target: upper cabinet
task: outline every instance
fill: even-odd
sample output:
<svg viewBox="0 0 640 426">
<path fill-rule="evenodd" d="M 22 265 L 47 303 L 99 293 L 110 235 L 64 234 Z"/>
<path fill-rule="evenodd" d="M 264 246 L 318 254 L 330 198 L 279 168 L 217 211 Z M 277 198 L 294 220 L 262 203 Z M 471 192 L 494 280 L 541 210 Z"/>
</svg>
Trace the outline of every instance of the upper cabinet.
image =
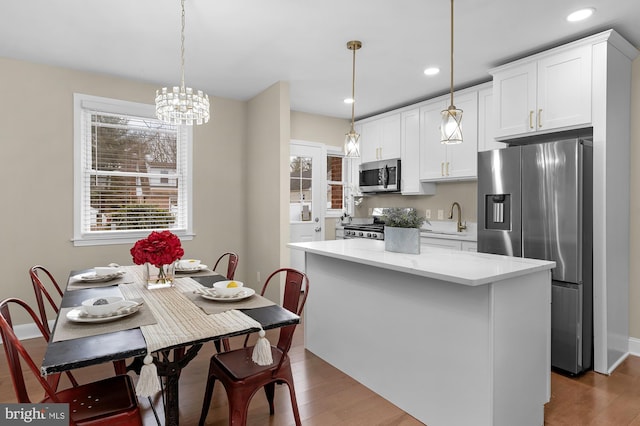
<svg viewBox="0 0 640 426">
<path fill-rule="evenodd" d="M 447 145 L 440 142 L 441 111 L 448 107 L 450 100 L 449 96 L 444 96 L 425 103 L 420 108 L 420 137 L 421 141 L 420 158 L 420 181 L 464 180 L 477 178 L 478 123 L 478 93 L 475 89 L 454 94 L 454 105 L 463 111 L 462 125 L 463 143 L 455 145 Z"/>
<path fill-rule="evenodd" d="M 400 158 L 401 154 L 401 113 L 396 113 L 360 122 L 361 128 L 361 133 L 360 146 L 362 163 L 381 160 Z"/>
<path fill-rule="evenodd" d="M 493 109 L 495 128 L 495 138 L 499 140 L 539 133 L 583 127 L 591 122 L 592 45 L 591 44 L 556 50 L 527 59 L 508 64 L 490 71 L 493 76 Z"/>
<path fill-rule="evenodd" d="M 430 195 L 435 194 L 436 188 L 434 183 L 420 182 L 420 111 L 418 107 L 401 113 L 401 190 L 403 195 Z"/>
<path fill-rule="evenodd" d="M 478 151 L 487 151 L 489 150 L 505 148 L 507 144 L 495 140 L 495 118 L 493 112 L 493 90 L 491 85 L 478 91 Z"/>
</svg>

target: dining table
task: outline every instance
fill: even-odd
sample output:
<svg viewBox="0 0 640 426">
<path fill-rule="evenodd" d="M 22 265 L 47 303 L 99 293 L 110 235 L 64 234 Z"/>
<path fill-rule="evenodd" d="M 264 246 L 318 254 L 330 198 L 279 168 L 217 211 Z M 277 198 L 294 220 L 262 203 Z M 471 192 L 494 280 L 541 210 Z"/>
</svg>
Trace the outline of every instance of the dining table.
<svg viewBox="0 0 640 426">
<path fill-rule="evenodd" d="M 204 343 L 212 341 L 219 346 L 220 339 L 298 324 L 300 317 L 248 288 L 241 298 L 225 300 L 211 295 L 206 289 L 227 278 L 207 268 L 201 268 L 176 275 L 173 285 L 165 288 L 148 289 L 144 278 L 141 265 L 118 267 L 118 274 L 111 279 L 99 280 L 91 269 L 71 271 L 60 305 L 60 309 L 41 366 L 42 375 L 55 374 L 83 367 L 116 361 L 116 374 L 132 370 L 139 374 L 146 355 L 151 355 L 159 376 L 164 379 L 163 389 L 164 395 L 165 425 L 179 425 L 179 379 L 181 370 L 197 355 Z M 82 309 L 82 302 L 92 298 L 105 298 L 119 295 L 136 307 L 127 313 L 105 318 L 87 316 Z"/>
</svg>

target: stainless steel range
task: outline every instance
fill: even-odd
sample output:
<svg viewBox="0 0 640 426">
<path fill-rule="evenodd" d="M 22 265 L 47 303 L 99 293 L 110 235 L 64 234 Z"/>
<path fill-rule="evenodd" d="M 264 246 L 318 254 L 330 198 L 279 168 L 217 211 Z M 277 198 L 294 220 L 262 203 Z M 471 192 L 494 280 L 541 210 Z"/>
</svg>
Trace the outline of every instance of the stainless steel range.
<svg viewBox="0 0 640 426">
<path fill-rule="evenodd" d="M 384 224 L 375 224 L 352 224 L 344 226 L 344 239 L 365 238 L 367 239 L 384 240 Z"/>
</svg>

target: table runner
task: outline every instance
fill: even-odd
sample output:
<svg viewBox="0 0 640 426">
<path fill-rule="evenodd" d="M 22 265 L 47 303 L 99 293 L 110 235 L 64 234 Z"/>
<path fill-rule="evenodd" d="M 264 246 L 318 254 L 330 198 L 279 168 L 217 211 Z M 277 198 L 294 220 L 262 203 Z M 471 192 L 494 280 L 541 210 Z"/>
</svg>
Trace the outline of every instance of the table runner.
<svg viewBox="0 0 640 426">
<path fill-rule="evenodd" d="M 167 348 L 179 346 L 190 342 L 209 339 L 216 336 L 253 329 L 262 330 L 261 324 L 243 313 L 234 309 L 213 315 L 207 315 L 186 297 L 182 292 L 192 292 L 199 284 L 189 278 L 175 279 L 175 287 L 148 290 L 144 284 L 142 267 L 128 266 L 123 268 L 134 278 L 135 284 L 118 286 L 127 299 L 143 298 L 146 304 L 151 310 L 157 320 L 157 324 L 145 325 L 140 327 L 147 345 L 148 354 Z M 152 362 L 151 357 L 147 355 L 137 388 L 137 395 L 142 396 L 149 396 L 160 390 L 157 376 L 154 382 L 149 378 L 155 376 L 155 368 L 151 370 Z"/>
</svg>

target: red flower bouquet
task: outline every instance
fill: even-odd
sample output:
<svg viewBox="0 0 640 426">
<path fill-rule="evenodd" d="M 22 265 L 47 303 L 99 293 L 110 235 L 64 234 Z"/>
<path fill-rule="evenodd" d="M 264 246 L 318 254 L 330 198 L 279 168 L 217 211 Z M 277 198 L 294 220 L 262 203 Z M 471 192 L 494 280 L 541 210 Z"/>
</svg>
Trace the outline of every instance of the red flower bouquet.
<svg viewBox="0 0 640 426">
<path fill-rule="evenodd" d="M 158 232 L 154 231 L 145 239 L 138 240 L 130 250 L 134 263 L 140 265 L 145 265 L 145 277 L 148 283 L 154 282 L 156 284 L 167 284 L 172 285 L 173 281 L 173 263 L 184 255 L 180 240 L 176 235 L 167 230 L 167 231 Z M 158 270 L 157 276 L 153 277 L 149 270 L 149 264 L 155 266 Z"/>
<path fill-rule="evenodd" d="M 182 249 L 180 239 L 174 234 L 167 230 L 167 231 L 158 232 L 154 231 L 145 239 L 138 240 L 130 250 L 134 263 L 140 265 L 148 262 L 159 268 L 162 265 L 167 265 L 172 263 L 181 258 L 184 254 L 184 250 Z"/>
</svg>

